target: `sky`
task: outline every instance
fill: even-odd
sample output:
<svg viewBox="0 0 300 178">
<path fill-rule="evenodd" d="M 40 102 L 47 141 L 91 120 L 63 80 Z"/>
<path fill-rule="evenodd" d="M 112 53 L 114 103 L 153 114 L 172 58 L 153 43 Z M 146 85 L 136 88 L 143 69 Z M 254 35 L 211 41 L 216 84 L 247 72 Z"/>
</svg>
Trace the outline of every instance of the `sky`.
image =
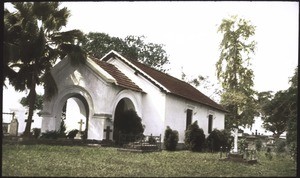
<svg viewBox="0 0 300 178">
<path fill-rule="evenodd" d="M 184 1 L 138 2 L 63 2 L 60 7 L 66 7 L 70 10 L 71 14 L 66 27 L 62 28 L 62 31 L 78 29 L 85 33 L 92 32 L 97 32 L 106 33 L 111 36 L 123 38 L 129 35 L 142 36 L 146 37 L 145 41 L 164 45 L 164 48 L 169 57 L 170 64 L 168 73 L 180 79 L 182 71 L 190 77 L 195 77 L 199 75 L 208 76 L 208 80 L 213 84 L 217 84 L 216 71 L 215 65 L 219 58 L 220 53 L 219 46 L 222 39 L 222 34 L 218 33 L 217 30 L 223 19 L 235 15 L 250 21 L 252 25 L 256 26 L 255 34 L 252 38 L 257 42 L 256 51 L 252 58 L 252 68 L 254 72 L 254 89 L 258 91 L 273 91 L 286 90 L 289 86 L 289 78 L 294 74 L 294 70 L 298 64 L 299 14 L 299 2 L 256 2 L 238 1 L 234 2 L 202 1 L 192 1 L 188 2 Z M 3 87 L 3 111 L 6 112 L 11 108 L 20 107 L 19 101 L 21 97 L 26 96 L 25 93 L 17 93 L 10 87 L 7 89 Z M 210 95 L 210 91 L 203 91 L 205 94 Z M 38 93 L 42 93 L 42 88 L 40 88 Z"/>
<path fill-rule="evenodd" d="M 92 32 L 103 32 L 112 36 L 124 38 L 129 35 L 144 35 L 147 41 L 159 44 L 164 44 L 166 52 L 169 56 L 170 66 L 169 74 L 180 78 L 181 70 L 190 76 L 208 76 L 213 82 L 217 82 L 215 65 L 220 56 L 219 45 L 222 39 L 222 34 L 217 32 L 218 27 L 224 18 L 228 18 L 231 15 L 237 15 L 242 18 L 250 20 L 252 25 L 256 26 L 256 33 L 253 38 L 257 43 L 256 53 L 253 57 L 252 62 L 255 77 L 254 80 L 256 90 L 261 91 L 265 91 L 269 90 L 276 91 L 289 88 L 288 78 L 292 76 L 295 68 L 298 63 L 298 39 L 299 26 L 298 22 L 299 16 L 299 6 L 298 2 L 199 2 L 192 2 L 86 2 L 66 2 L 61 4 L 66 7 L 72 12 L 68 24 L 64 30 L 79 29 L 85 33 Z"/>
</svg>

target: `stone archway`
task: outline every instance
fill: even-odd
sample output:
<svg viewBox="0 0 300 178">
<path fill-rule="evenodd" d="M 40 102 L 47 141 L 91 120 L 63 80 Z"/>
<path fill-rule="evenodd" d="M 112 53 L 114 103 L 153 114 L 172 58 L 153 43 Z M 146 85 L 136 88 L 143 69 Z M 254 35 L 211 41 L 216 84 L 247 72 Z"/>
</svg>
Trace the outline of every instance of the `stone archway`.
<svg viewBox="0 0 300 178">
<path fill-rule="evenodd" d="M 48 131 L 52 131 L 54 130 L 58 131 L 60 128 L 61 120 L 63 109 L 67 100 L 71 98 L 76 102 L 78 107 L 79 107 L 79 112 L 83 114 L 86 119 L 85 124 L 85 128 L 82 129 L 85 130 L 83 129 L 89 130 L 89 123 L 93 113 L 94 113 L 94 109 L 93 101 L 88 91 L 87 92 L 83 87 L 71 85 L 73 86 L 68 86 L 58 92 L 58 95 L 57 95 L 53 97 L 49 100 L 44 101 L 44 105 L 43 110 L 41 114 L 43 118 L 42 123 L 41 132 L 44 133 Z M 77 130 L 79 128 L 79 124 L 78 123 L 78 127 Z M 88 136 L 88 131 L 86 135 Z"/>
<path fill-rule="evenodd" d="M 63 108 L 65 109 L 65 117 L 66 117 L 65 121 L 66 127 L 66 131 L 70 131 L 76 129 L 80 131 L 83 131 L 85 136 L 84 138 L 87 138 L 88 125 L 89 119 L 89 106 L 85 98 L 79 94 L 73 94 L 75 95 L 70 95 L 68 99 L 67 97 L 65 104 Z M 63 111 L 62 115 L 64 113 Z"/>
<path fill-rule="evenodd" d="M 115 140 L 117 142 L 119 138 L 119 130 L 117 126 L 118 121 L 120 120 L 124 112 L 131 109 L 135 110 L 135 108 L 133 102 L 128 98 L 124 98 L 120 100 L 117 105 L 115 110 L 114 117 L 114 125 L 113 136 L 113 140 Z"/>
</svg>

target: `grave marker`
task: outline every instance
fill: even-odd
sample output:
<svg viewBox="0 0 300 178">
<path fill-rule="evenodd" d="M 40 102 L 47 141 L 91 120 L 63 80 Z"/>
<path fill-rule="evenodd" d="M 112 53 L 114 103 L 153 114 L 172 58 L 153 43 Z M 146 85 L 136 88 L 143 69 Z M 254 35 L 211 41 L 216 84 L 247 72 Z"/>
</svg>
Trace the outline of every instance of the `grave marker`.
<svg viewBox="0 0 300 178">
<path fill-rule="evenodd" d="M 106 139 L 107 141 L 111 139 L 109 139 L 110 137 L 110 132 L 112 132 L 112 129 L 111 131 L 110 126 L 107 126 L 105 130 L 104 128 L 104 132 L 106 133 Z"/>
<path fill-rule="evenodd" d="M 15 118 L 13 118 L 10 124 L 9 134 L 12 136 L 18 136 L 18 126 L 19 124 L 17 119 Z"/>
<path fill-rule="evenodd" d="M 80 122 L 77 123 L 81 126 L 79 126 L 79 130 L 75 137 L 75 139 L 83 139 L 81 138 L 82 134 L 81 131 L 82 133 L 82 126 L 84 123 L 82 119 L 81 118 Z"/>
<path fill-rule="evenodd" d="M 238 151 L 238 128 L 235 128 L 234 133 L 234 144 L 233 153 L 237 153 Z"/>
<path fill-rule="evenodd" d="M 79 128 L 79 132 L 83 131 L 82 130 L 82 126 L 84 123 L 81 118 L 80 122 L 78 122 L 80 126 Z"/>
</svg>

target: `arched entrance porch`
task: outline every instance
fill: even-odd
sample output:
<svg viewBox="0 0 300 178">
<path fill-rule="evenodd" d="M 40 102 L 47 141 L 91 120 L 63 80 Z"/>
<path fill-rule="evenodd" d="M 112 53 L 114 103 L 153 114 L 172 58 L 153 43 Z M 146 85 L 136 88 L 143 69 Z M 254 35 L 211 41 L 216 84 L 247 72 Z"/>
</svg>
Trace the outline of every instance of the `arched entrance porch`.
<svg viewBox="0 0 300 178">
<path fill-rule="evenodd" d="M 118 142 L 119 136 L 119 128 L 118 124 L 122 118 L 122 116 L 126 110 L 127 111 L 131 109 L 134 110 L 135 110 L 135 108 L 133 102 L 128 98 L 122 98 L 118 103 L 115 110 L 114 117 L 114 125 L 113 136 L 113 140 L 116 142 Z"/>
<path fill-rule="evenodd" d="M 73 130 L 77 130 L 81 132 L 82 136 L 85 140 L 87 137 L 88 126 L 89 118 L 89 107 L 87 102 L 85 98 L 79 94 L 75 94 L 70 96 L 69 97 L 66 101 L 62 111 L 62 116 L 65 117 L 64 122 L 66 127 L 66 131 L 67 133 Z"/>
<path fill-rule="evenodd" d="M 77 86 L 71 85 L 73 86 L 68 86 L 63 89 L 59 91 L 57 95 L 51 98 L 51 100 L 45 100 L 43 106 L 43 110 L 41 113 L 42 118 L 43 116 L 41 131 L 43 133 L 54 130 L 58 131 L 60 128 L 62 117 L 66 117 L 66 111 L 64 114 L 62 110 L 67 110 L 68 107 L 72 108 L 72 106 L 65 105 L 68 100 L 72 100 L 75 105 L 77 109 L 78 115 L 82 115 L 83 122 L 85 122 L 81 130 L 89 130 L 90 125 L 89 123 L 92 116 L 94 112 L 93 107 L 94 109 L 93 101 L 89 93 L 83 87 Z M 79 129 L 79 123 L 80 119 L 73 122 L 77 124 L 73 127 L 68 128 L 70 129 Z M 68 112 L 72 113 L 72 109 Z M 89 136 L 88 132 L 86 135 Z"/>
</svg>

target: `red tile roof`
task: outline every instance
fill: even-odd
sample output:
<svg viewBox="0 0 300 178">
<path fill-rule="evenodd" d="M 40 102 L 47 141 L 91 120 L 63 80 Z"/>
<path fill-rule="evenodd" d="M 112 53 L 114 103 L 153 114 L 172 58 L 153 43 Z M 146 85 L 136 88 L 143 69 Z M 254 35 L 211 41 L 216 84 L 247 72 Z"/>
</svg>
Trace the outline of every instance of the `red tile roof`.
<svg viewBox="0 0 300 178">
<path fill-rule="evenodd" d="M 113 65 L 109 63 L 102 61 L 101 61 L 98 59 L 92 58 L 95 63 L 96 63 L 103 69 L 107 72 L 113 77 L 116 79 L 118 85 L 125 88 L 140 92 L 143 92 L 143 90 L 132 81 L 116 67 Z"/>
<path fill-rule="evenodd" d="M 148 75 L 165 87 L 165 88 L 169 90 L 171 94 L 182 97 L 186 99 L 206 105 L 214 108 L 219 110 L 227 112 L 223 107 L 215 102 L 195 88 L 189 84 L 176 78 L 152 68 L 139 62 L 131 60 L 127 60 L 129 61 Z"/>
<path fill-rule="evenodd" d="M 204 105 L 209 106 L 216 109 L 221 111 L 228 112 L 220 105 L 214 101 L 189 84 L 176 78 L 164 73 L 154 69 L 148 66 L 136 61 L 130 60 L 124 58 L 116 52 L 115 51 L 111 51 L 111 52 L 104 56 L 101 60 L 106 61 L 110 59 L 112 57 L 116 57 L 118 58 L 124 62 L 135 70 L 137 70 L 133 68 L 135 67 L 139 69 L 148 75 L 149 76 L 147 76 L 142 73 L 138 71 L 135 72 L 139 73 L 159 88 L 167 93 L 169 92 L 165 90 L 165 89 L 169 90 L 170 94 L 184 98 L 188 100 L 203 104 Z M 134 65 L 134 66 L 131 66 L 130 65 L 127 61 L 128 61 Z M 147 77 L 150 76 L 151 78 Z M 155 81 L 151 80 L 154 79 Z M 158 82 L 159 84 L 155 83 Z"/>
</svg>

